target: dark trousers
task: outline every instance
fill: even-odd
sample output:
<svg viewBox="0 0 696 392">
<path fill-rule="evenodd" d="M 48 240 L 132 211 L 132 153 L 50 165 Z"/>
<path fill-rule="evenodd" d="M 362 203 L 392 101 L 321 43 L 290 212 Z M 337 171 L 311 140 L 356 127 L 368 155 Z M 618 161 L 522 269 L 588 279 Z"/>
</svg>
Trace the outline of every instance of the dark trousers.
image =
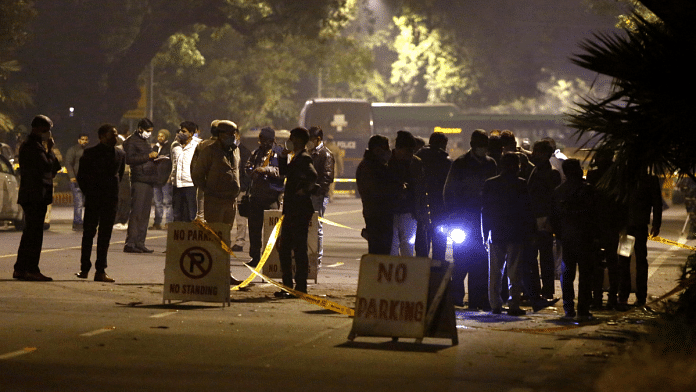
<svg viewBox="0 0 696 392">
<path fill-rule="evenodd" d="M 597 259 L 595 263 L 595 268 L 593 274 L 593 297 L 595 301 L 601 302 L 603 297 L 604 276 L 604 269 L 607 269 L 609 278 L 608 305 L 615 305 L 617 301 L 617 297 L 619 284 L 618 265 L 618 256 L 617 252 L 620 234 L 616 232 L 604 234 L 600 241 L 599 245 L 600 249 L 597 253 Z"/>
<path fill-rule="evenodd" d="M 647 298 L 648 264 L 647 257 L 647 249 L 648 227 L 646 225 L 641 227 L 631 227 L 627 228 L 627 234 L 635 237 L 634 251 L 636 262 L 636 300 L 640 302 L 645 302 Z M 618 269 L 619 279 L 619 289 L 618 296 L 619 302 L 626 303 L 631 291 L 630 257 L 619 256 L 619 265 Z"/>
<path fill-rule="evenodd" d="M 131 182 L 131 209 L 129 218 L 129 222 L 125 244 L 132 247 L 144 247 L 148 227 L 154 192 L 152 184 L 139 182 Z"/>
<path fill-rule="evenodd" d="M 172 192 L 172 204 L 173 220 L 181 222 L 191 222 L 196 219 L 197 207 L 197 198 L 196 187 L 173 187 Z"/>
<path fill-rule="evenodd" d="M 88 272 L 91 268 L 92 264 L 90 259 L 93 245 L 93 241 L 98 229 L 97 248 L 97 255 L 95 265 L 96 272 L 104 272 L 107 267 L 107 256 L 114 223 L 117 211 L 118 200 L 103 200 L 92 202 L 88 199 L 85 208 L 81 254 L 81 258 L 80 262 L 81 266 L 80 271 L 84 273 Z"/>
<path fill-rule="evenodd" d="M 424 223 L 418 222 L 415 246 L 415 252 L 417 257 L 429 257 L 432 244 L 432 259 L 444 261 L 446 252 L 447 240 L 447 236 L 440 232 L 438 227 L 446 223 L 446 217 L 444 217 L 433 214 L 431 216 L 431 224 L 429 225 Z"/>
<path fill-rule="evenodd" d="M 377 216 L 364 216 L 365 221 L 368 245 L 368 253 L 372 254 L 389 255 L 391 251 L 391 247 L 393 238 L 393 215 L 388 214 Z"/>
<path fill-rule="evenodd" d="M 523 287 L 523 291 L 532 301 L 536 300 L 540 297 L 541 289 L 539 270 L 537 259 L 537 247 L 530 241 L 524 242 L 521 259 L 519 264 L 521 281 Z"/>
<path fill-rule="evenodd" d="M 43 225 L 47 210 L 47 205 L 43 203 L 22 203 L 21 205 L 24 212 L 25 224 L 18 250 L 17 259 L 13 270 L 19 272 L 40 273 L 39 263 L 43 239 Z"/>
<path fill-rule="evenodd" d="M 307 248 L 308 250 L 308 232 L 311 215 L 306 216 L 300 215 L 286 215 L 282 223 L 279 250 L 279 258 L 282 274 L 283 285 L 289 287 L 293 287 L 293 274 L 292 267 L 293 253 L 295 262 L 294 286 L 295 290 L 307 293 L 308 259 Z"/>
<path fill-rule="evenodd" d="M 535 238 L 536 250 L 538 251 L 539 259 L 539 265 L 541 273 L 541 283 L 542 281 L 541 295 L 548 299 L 553 298 L 555 289 L 554 283 L 555 277 L 555 262 L 553 252 L 553 243 L 554 239 L 552 233 L 541 231 L 537 231 Z"/>
<path fill-rule="evenodd" d="M 577 313 L 581 315 L 589 313 L 589 309 L 592 298 L 592 275 L 594 266 L 593 253 L 590 243 L 582 241 L 563 240 L 563 256 L 561 280 L 561 284 L 563 299 L 563 308 L 566 313 L 572 313 L 574 310 L 574 303 L 575 295 L 573 283 L 575 278 L 577 268 L 579 277 L 578 290 L 578 294 Z"/>
<path fill-rule="evenodd" d="M 453 244 L 453 249 L 454 267 L 451 285 L 451 293 L 453 301 L 455 305 L 463 305 L 463 298 L 465 294 L 464 283 L 464 279 L 468 276 L 469 307 L 482 309 L 486 310 L 490 308 L 488 297 L 488 253 L 479 235 L 471 235 L 461 244 Z M 469 230 L 469 234 L 477 232 Z"/>
<path fill-rule="evenodd" d="M 249 238 L 249 255 L 251 258 L 250 264 L 254 265 L 260 262 L 262 242 L 262 236 L 264 221 L 264 211 L 267 210 L 279 209 L 279 204 L 277 199 L 262 199 L 250 197 L 248 222 Z"/>
</svg>

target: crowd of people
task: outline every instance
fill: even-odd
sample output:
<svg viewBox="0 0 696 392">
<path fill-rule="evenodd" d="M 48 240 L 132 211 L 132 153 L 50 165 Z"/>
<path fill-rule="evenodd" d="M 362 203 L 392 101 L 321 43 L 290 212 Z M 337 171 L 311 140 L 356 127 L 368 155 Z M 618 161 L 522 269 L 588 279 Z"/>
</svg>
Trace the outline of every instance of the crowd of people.
<svg viewBox="0 0 696 392">
<path fill-rule="evenodd" d="M 398 131 L 393 150 L 387 137 L 380 135 L 372 136 L 356 174 L 357 185 L 362 201 L 369 253 L 391 255 L 431 257 L 444 262 L 447 245 L 451 241 L 454 265 L 450 290 L 454 305 L 500 314 L 507 302 L 507 315 L 519 316 L 527 313 L 521 306 L 526 303 L 536 312 L 555 303 L 555 277 L 560 263 L 561 292 L 565 317 L 586 320 L 592 318 L 591 309 L 627 310 L 631 285 L 630 256 L 617 256 L 620 240 L 633 238 L 635 242 L 636 273 L 635 306 L 644 306 L 647 298 L 647 234 L 658 236 L 661 224 L 662 196 L 658 178 L 648 173 L 632 182 L 626 194 L 618 198 L 600 184 L 612 164 L 613 154 L 596 154 L 585 180 L 581 161 L 565 157 L 550 138 L 535 141 L 530 152 L 518 146 L 514 133 L 508 130 L 487 132 L 479 129 L 472 133 L 469 150 L 453 160 L 447 154 L 448 136 L 437 132 L 432 134 L 427 145 L 419 147 L 416 138 L 407 131 Z M 604 304 L 605 269 L 609 272 L 608 297 Z M 577 307 L 574 286 L 576 271 L 578 276 Z M 468 304 L 464 301 L 468 289 Z"/>
<path fill-rule="evenodd" d="M 387 137 L 374 134 L 356 171 L 357 189 L 361 198 L 369 253 L 445 260 L 448 243 L 452 244 L 454 266 L 450 290 L 454 305 L 500 314 L 506 302 L 508 315 L 525 315 L 524 304 L 529 304 L 535 312 L 556 303 L 555 280 L 559 255 L 561 291 L 565 317 L 591 318 L 590 308 L 627 309 L 631 290 L 630 257 L 616 255 L 621 240 L 635 239 L 636 274 L 635 305 L 644 306 L 647 298 L 647 234 L 658 236 L 661 222 L 662 200 L 658 177 L 647 174 L 635 180 L 621 201 L 600 185 L 612 164 L 613 154 L 597 153 L 585 178 L 580 161 L 563 156 L 550 138 L 535 141 L 530 152 L 519 146 L 511 130 L 488 132 L 478 129 L 471 134 L 470 149 L 452 161 L 447 152 L 448 136 L 434 132 L 427 144 L 405 131 L 397 132 L 393 150 Z M 282 208 L 284 217 L 279 248 L 283 285 L 307 293 L 309 221 L 315 212 L 324 217 L 339 160 L 325 143 L 322 128 L 294 128 L 284 146 L 276 144 L 274 128 L 266 127 L 259 130 L 258 147 L 253 152 L 242 145 L 238 126 L 230 120 L 213 120 L 210 139 L 200 140 L 198 124 L 182 121 L 172 143 L 168 130 L 159 130 L 154 146 L 150 142 L 155 125 L 144 117 L 129 138 L 122 138 L 114 125 L 104 124 L 97 130 L 98 145 L 86 149 L 90 136 L 81 133 L 77 145 L 69 150 L 65 161 L 75 202 L 73 229 L 83 231 L 79 278 L 86 279 L 92 267 L 91 256 L 94 237 L 98 235 L 94 281 L 115 282 L 106 272 L 108 251 L 112 230 L 128 222 L 124 253 L 153 253 L 145 244 L 147 230 L 164 229 L 173 221 L 190 222 L 199 217 L 210 223 L 237 224 L 237 241 L 243 241 L 248 229 L 250 266 L 256 267 L 261 259 L 263 211 Z M 39 269 L 44 217 L 53 195 L 53 179 L 62 166 L 53 151 L 52 121 L 41 114 L 31 122 L 32 132 L 19 150 L 20 189 L 18 202 L 23 207 L 26 221 L 12 277 L 19 280 L 50 281 Z M 323 256 L 323 229 L 318 225 L 318 266 Z M 605 268 L 609 275 L 606 306 L 603 301 Z M 153 199 L 156 214 L 153 225 L 148 227 Z M 576 308 L 574 285 L 576 270 L 579 277 Z M 292 296 L 280 290 L 276 297 Z M 238 204 L 244 204 L 243 214 L 237 211 Z M 230 284 L 241 283 L 231 275 Z M 236 242 L 233 251 L 244 249 Z"/>
<path fill-rule="evenodd" d="M 162 129 L 157 133 L 157 144 L 149 144 L 155 125 L 145 117 L 138 122 L 136 131 L 126 138 L 121 137 L 113 124 L 103 124 L 96 133 L 100 141 L 95 147 L 85 148 L 90 136 L 81 134 L 77 145 L 69 150 L 66 161 L 75 203 L 73 230 L 82 230 L 82 250 L 78 278 L 86 279 L 92 267 L 91 256 L 94 237 L 98 235 L 94 281 L 115 282 L 106 272 L 109 243 L 113 228 L 127 228 L 124 252 L 133 254 L 152 253 L 145 245 L 147 230 L 166 229 L 170 222 L 190 222 L 200 217 L 209 223 L 237 224 L 238 237 L 244 238 L 248 225 L 250 241 L 250 266 L 256 266 L 260 260 L 264 210 L 283 208 L 284 221 L 278 248 L 284 285 L 301 292 L 307 292 L 308 259 L 307 242 L 309 222 L 315 211 L 323 217 L 334 178 L 335 166 L 333 154 L 323 143 L 324 133 L 319 127 L 293 129 L 285 146 L 276 145 L 274 129 L 267 127 L 259 132 L 259 146 L 253 153 L 241 145 L 239 128 L 231 120 L 214 120 L 211 125 L 211 138 L 200 140 L 198 125 L 190 121 L 182 122 L 172 143 L 169 131 Z M 43 238 L 43 219 L 53 198 L 53 179 L 62 166 L 53 151 L 52 120 L 40 114 L 32 122 L 32 132 L 19 149 L 20 190 L 18 203 L 24 208 L 26 221 L 13 274 L 14 279 L 33 281 L 49 281 L 53 279 L 40 273 L 39 262 Z M 250 206 L 244 218 L 237 213 L 238 199 L 243 193 L 249 196 Z M 154 225 L 148 227 L 153 200 L 155 205 Z M 322 255 L 322 234 L 320 226 L 318 249 Z M 279 291 L 275 296 L 288 297 L 287 292 Z M 231 275 L 230 284 L 242 283 Z M 297 268 L 293 274 L 292 264 L 293 256 Z"/>
</svg>

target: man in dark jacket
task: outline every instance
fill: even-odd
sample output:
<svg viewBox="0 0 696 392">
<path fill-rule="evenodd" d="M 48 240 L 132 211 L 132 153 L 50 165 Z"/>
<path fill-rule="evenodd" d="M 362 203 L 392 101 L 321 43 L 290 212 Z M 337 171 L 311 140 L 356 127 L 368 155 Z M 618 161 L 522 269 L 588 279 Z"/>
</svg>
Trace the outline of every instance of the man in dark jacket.
<svg viewBox="0 0 696 392">
<path fill-rule="evenodd" d="M 365 152 L 363 159 L 359 164 L 356 171 L 356 185 L 361 198 L 363 209 L 363 215 L 365 223 L 365 235 L 368 242 L 368 254 L 390 255 L 393 236 L 393 215 L 392 206 L 399 185 L 392 173 L 388 170 L 387 163 L 392 155 L 389 146 L 389 139 L 381 135 L 374 135 L 369 139 L 368 148 Z"/>
<path fill-rule="evenodd" d="M 54 145 L 54 141 L 50 132 L 53 125 L 52 121 L 46 116 L 38 115 L 31 122 L 32 130 L 26 141 L 21 144 L 19 151 L 19 170 L 21 178 L 17 203 L 21 205 L 24 212 L 25 225 L 20 242 L 13 274 L 14 279 L 33 281 L 52 281 L 52 278 L 45 276 L 40 272 L 39 263 L 42 246 L 44 221 L 48 206 L 53 200 L 53 179 L 61 167 L 59 162 L 52 150 Z"/>
<path fill-rule="evenodd" d="M 145 243 L 154 191 L 152 186 L 157 183 L 158 176 L 156 164 L 153 162 L 159 153 L 153 151 L 149 141 L 154 125 L 148 118 L 142 118 L 138 124 L 138 130 L 128 137 L 123 144 L 126 162 L 130 166 L 131 188 L 131 208 L 127 233 L 124 249 L 125 253 L 152 253 L 153 251 L 145 247 Z"/>
<path fill-rule="evenodd" d="M 419 222 L 424 225 L 429 225 L 429 218 L 427 206 L 423 165 L 422 161 L 414 154 L 417 148 L 417 143 L 412 134 L 406 131 L 398 131 L 393 152 L 388 164 L 390 170 L 401 185 L 395 199 L 392 201 L 394 217 L 394 235 L 392 243 L 391 255 L 415 256 L 415 245 L 417 226 Z"/>
<path fill-rule="evenodd" d="M 259 134 L 259 147 L 252 154 L 244 166 L 244 170 L 251 180 L 249 191 L 249 210 L 248 223 L 250 247 L 248 252 L 251 259 L 248 264 L 253 267 L 257 266 L 261 258 L 262 234 L 265 210 L 278 209 L 280 204 L 280 197 L 284 189 L 284 177 L 278 172 L 283 148 L 275 144 L 275 131 L 269 127 L 264 127 Z"/>
<path fill-rule="evenodd" d="M 283 285 L 293 288 L 293 275 L 292 266 L 293 254 L 295 263 L 294 286 L 295 291 L 307 293 L 308 260 L 307 245 L 309 224 L 314 212 L 311 199 L 311 195 L 316 187 L 317 175 L 311 156 L 305 151 L 305 146 L 309 140 L 309 132 L 303 128 L 296 128 L 291 131 L 289 141 L 293 150 L 284 150 L 279 163 L 280 174 L 287 177 L 283 202 L 283 212 L 284 218 L 281 229 L 279 251 L 279 259 L 281 267 Z M 283 290 L 275 293 L 275 297 L 286 298 L 291 295 Z M 286 157 L 289 152 L 293 153 L 291 160 L 288 164 Z"/>
<path fill-rule="evenodd" d="M 445 261 L 446 243 L 446 236 L 437 234 L 437 228 L 446 223 L 447 214 L 444 204 L 443 192 L 445 184 L 452 162 L 447 153 L 448 138 L 444 133 L 434 132 L 430 136 L 428 145 L 419 150 L 416 155 L 423 162 L 425 186 L 431 222 L 427 224 L 419 223 L 416 239 L 415 250 L 417 256 L 428 257 L 430 252 L 430 245 L 432 242 L 432 259 Z"/>
<path fill-rule="evenodd" d="M 528 241 L 533 233 L 534 221 L 531 211 L 530 201 L 526 186 L 526 181 L 518 176 L 519 166 L 519 158 L 515 152 L 505 152 L 500 159 L 500 175 L 485 181 L 482 196 L 483 203 L 482 214 L 483 243 L 489 244 L 489 273 L 488 292 L 490 305 L 494 314 L 500 314 L 502 309 L 501 286 L 503 282 L 503 271 L 506 267 L 510 283 L 509 288 L 510 296 L 508 314 L 515 316 L 525 315 L 525 311 L 520 308 L 521 288 L 521 278 L 518 267 L 521 260 L 524 243 Z"/>
<path fill-rule="evenodd" d="M 618 303 L 618 289 L 619 285 L 618 264 L 618 256 L 617 251 L 619 243 L 620 233 L 626 222 L 626 216 L 625 206 L 616 200 L 616 196 L 610 195 L 608 183 L 602 183 L 609 178 L 602 179 L 613 163 L 614 152 L 610 150 L 596 151 L 593 160 L 593 167 L 587 174 L 587 182 L 594 187 L 597 199 L 597 223 L 596 228 L 598 235 L 598 242 L 597 259 L 594 265 L 592 289 L 593 293 L 592 308 L 601 309 L 603 305 L 603 292 L 605 273 L 606 268 L 609 280 L 608 296 L 606 305 L 607 309 L 615 309 Z"/>
<path fill-rule="evenodd" d="M 315 147 L 310 152 L 314 166 L 318 176 L 316 190 L 311 196 L 314 209 L 318 214 L 320 218 L 323 218 L 329 201 L 329 194 L 330 186 L 334 181 L 334 173 L 335 163 L 333 153 L 323 144 L 323 130 L 319 127 L 310 127 L 309 132 L 310 140 Z M 319 221 L 318 228 L 317 266 L 321 267 L 323 252 L 323 224 Z"/>
<path fill-rule="evenodd" d="M 76 180 L 76 176 L 79 169 L 80 160 L 89 141 L 88 135 L 81 133 L 78 138 L 77 144 L 67 150 L 64 165 L 66 168 L 70 182 L 70 186 L 73 198 L 74 211 L 73 212 L 73 230 L 80 231 L 83 225 L 84 199 L 83 194 Z"/>
<path fill-rule="evenodd" d="M 104 124 L 98 129 L 99 144 L 85 150 L 77 176 L 78 182 L 85 195 L 85 214 L 81 253 L 80 270 L 75 276 L 85 280 L 92 265 L 90 260 L 94 236 L 99 232 L 97 243 L 97 256 L 95 264 L 96 272 L 94 276 L 95 281 L 107 282 L 111 283 L 115 281 L 106 274 L 108 250 L 117 209 L 118 199 L 119 183 L 124 174 L 125 168 L 125 153 L 120 149 L 115 148 L 118 134 L 115 126 L 111 124 Z"/>
<path fill-rule="evenodd" d="M 453 162 L 445 184 L 444 193 L 444 202 L 449 214 L 448 225 L 456 228 L 464 232 L 466 236 L 462 241 L 454 238 L 453 249 L 455 266 L 452 278 L 452 297 L 455 305 L 463 306 L 464 288 L 463 281 L 468 274 L 469 302 L 469 307 L 473 309 L 490 309 L 487 292 L 488 268 L 488 255 L 484 244 L 480 241 L 481 223 L 480 219 L 482 203 L 481 194 L 485 180 L 497 175 L 497 165 L 491 157 L 487 156 L 488 146 L 488 135 L 484 130 L 478 129 L 472 133 L 470 144 L 472 148 Z"/>
<path fill-rule="evenodd" d="M 563 244 L 563 255 L 561 281 L 563 300 L 563 306 L 567 319 L 577 316 L 582 320 L 589 320 L 592 316 L 589 310 L 592 297 L 592 278 L 596 240 L 596 201 L 593 188 L 583 180 L 583 171 L 579 161 L 575 159 L 563 160 L 562 167 L 567 180 L 552 192 L 553 211 L 550 217 L 554 231 Z M 573 285 L 577 268 L 579 275 L 577 313 L 574 304 L 575 294 Z"/>
<path fill-rule="evenodd" d="M 166 229 L 168 223 L 172 222 L 173 218 L 172 203 L 172 185 L 169 181 L 172 167 L 171 154 L 171 150 L 172 144 L 170 140 L 170 132 L 166 129 L 159 129 L 157 136 L 157 142 L 153 147 L 153 151 L 156 151 L 158 154 L 155 160 L 158 176 L 158 182 L 153 186 L 155 209 L 154 220 L 153 225 L 148 229 L 153 230 L 159 230 Z"/>
<path fill-rule="evenodd" d="M 541 294 L 545 299 L 552 299 L 554 295 L 555 262 L 553 252 L 553 234 L 550 222 L 550 217 L 553 210 L 553 191 L 561 182 L 561 174 L 551 166 L 550 159 L 554 152 L 553 147 L 548 140 L 541 140 L 534 143 L 531 160 L 535 166 L 530 175 L 528 182 L 528 188 L 536 221 L 536 231 L 534 244 L 536 244 L 535 257 L 538 251 L 538 263 L 540 268 L 542 285 Z"/>
<path fill-rule="evenodd" d="M 627 217 L 626 234 L 635 237 L 634 250 L 636 262 L 636 271 L 635 275 L 636 285 L 635 295 L 636 299 L 634 305 L 640 307 L 645 306 L 647 297 L 648 268 L 647 251 L 648 233 L 652 236 L 658 236 L 660 232 L 662 216 L 662 204 L 661 189 L 658 177 L 646 173 L 637 180 L 629 191 L 627 203 Z M 619 256 L 619 288 L 617 309 L 626 311 L 628 298 L 631 290 L 630 257 Z M 651 213 L 652 215 L 652 227 L 648 230 Z"/>
</svg>

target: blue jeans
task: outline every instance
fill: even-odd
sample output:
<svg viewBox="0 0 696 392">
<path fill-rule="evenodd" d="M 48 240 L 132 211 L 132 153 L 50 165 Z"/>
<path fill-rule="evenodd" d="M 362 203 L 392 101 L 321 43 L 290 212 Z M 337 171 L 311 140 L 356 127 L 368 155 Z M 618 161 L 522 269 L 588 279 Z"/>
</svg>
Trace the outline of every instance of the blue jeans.
<svg viewBox="0 0 696 392">
<path fill-rule="evenodd" d="M 329 197 L 321 195 L 312 195 L 311 198 L 314 210 L 314 211 L 318 212 L 319 217 L 322 218 L 324 217 L 327 205 L 329 201 Z M 318 257 L 317 259 L 320 266 L 322 260 L 323 254 L 323 226 L 320 220 L 318 223 L 318 244 L 317 251 Z"/>
<path fill-rule="evenodd" d="M 153 186 L 155 208 L 154 225 L 161 225 L 164 217 L 164 223 L 167 224 L 173 221 L 172 212 L 172 184 L 167 184 L 163 185 L 157 185 Z"/>
<path fill-rule="evenodd" d="M 83 225 L 84 200 L 84 196 L 77 183 L 73 182 L 70 182 L 70 186 L 72 193 L 74 208 L 73 221 L 73 225 Z"/>
</svg>

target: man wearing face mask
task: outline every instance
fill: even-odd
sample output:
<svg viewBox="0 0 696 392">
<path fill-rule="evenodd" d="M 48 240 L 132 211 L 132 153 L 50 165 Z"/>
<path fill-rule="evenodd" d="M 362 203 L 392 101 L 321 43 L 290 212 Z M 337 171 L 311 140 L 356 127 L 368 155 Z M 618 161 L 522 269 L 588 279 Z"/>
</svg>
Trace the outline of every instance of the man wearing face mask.
<svg viewBox="0 0 696 392">
<path fill-rule="evenodd" d="M 194 184 L 198 189 L 202 189 L 204 193 L 204 218 L 209 223 L 223 223 L 232 225 L 235 219 L 237 207 L 236 200 L 240 190 L 239 170 L 240 166 L 240 153 L 238 147 L 240 140 L 239 130 L 234 122 L 227 120 L 220 120 L 216 124 L 217 137 L 214 142 L 207 143 L 197 150 L 196 156 L 191 165 L 191 176 Z M 230 275 L 230 285 L 237 285 L 243 282 Z"/>
<path fill-rule="evenodd" d="M 309 132 L 303 128 L 296 128 L 291 131 L 287 146 L 288 150 L 284 150 L 279 161 L 279 173 L 288 176 L 283 201 L 283 211 L 284 218 L 281 229 L 280 242 L 278 251 L 282 274 L 283 285 L 293 288 L 293 278 L 292 261 L 294 256 L 295 265 L 294 282 L 294 289 L 300 292 L 307 293 L 308 262 L 307 243 L 309 225 L 314 211 L 311 199 L 311 195 L 316 187 L 317 173 L 314 168 L 312 159 L 305 149 L 305 146 L 309 140 Z M 283 298 L 292 297 L 285 290 L 274 293 L 276 297 Z M 286 156 L 292 151 L 292 157 L 288 163 Z"/>
<path fill-rule="evenodd" d="M 53 152 L 54 141 L 50 132 L 53 125 L 52 121 L 46 116 L 38 115 L 31 122 L 32 131 L 19 148 L 19 172 L 21 176 L 17 203 L 21 205 L 24 212 L 25 224 L 17 254 L 13 275 L 14 279 L 30 281 L 52 281 L 52 278 L 45 276 L 40 272 L 39 263 L 43 239 L 43 227 L 48 205 L 53 202 L 53 179 L 61 167 L 60 163 Z"/>
<path fill-rule="evenodd" d="M 131 188 L 131 208 L 124 252 L 129 253 L 152 253 L 153 251 L 145 247 L 145 243 L 154 191 L 153 187 L 158 181 L 157 167 L 154 161 L 158 153 L 152 150 L 149 140 L 154 126 L 151 120 L 144 118 L 138 122 L 138 130 L 124 141 L 123 146 L 126 156 L 126 163 L 130 166 Z"/>
<path fill-rule="evenodd" d="M 335 162 L 333 154 L 323 143 L 323 130 L 319 127 L 314 126 L 309 129 L 310 139 L 310 153 L 318 176 L 317 183 L 317 187 L 314 194 L 311 196 L 314 209 L 318 214 L 323 219 L 329 200 L 329 194 L 330 186 L 334 181 L 334 170 Z M 323 252 L 323 225 L 321 221 L 318 224 L 318 245 L 317 249 L 318 257 L 318 267 L 321 267 Z"/>
<path fill-rule="evenodd" d="M 497 175 L 497 165 L 491 157 L 487 156 L 488 148 L 488 135 L 484 130 L 478 129 L 473 132 L 470 142 L 471 149 L 453 162 L 446 180 L 443 194 L 446 209 L 449 213 L 449 225 L 458 228 L 464 232 L 465 236 L 462 243 L 453 243 L 454 263 L 451 290 L 454 305 L 463 306 L 464 290 L 463 280 L 468 274 L 469 308 L 485 310 L 491 309 L 488 299 L 488 254 L 482 238 L 481 226 L 482 192 L 484 184 L 487 179 Z"/>
<path fill-rule="evenodd" d="M 400 188 L 397 178 L 388 168 L 387 163 L 391 157 L 391 152 L 388 138 L 381 135 L 374 135 L 369 139 L 368 148 L 365 152 L 363 158 L 356 170 L 356 181 L 363 207 L 363 215 L 365 222 L 365 231 L 368 244 L 368 253 L 373 254 L 390 255 L 393 237 L 393 212 L 391 208 Z"/>
<path fill-rule="evenodd" d="M 238 146 L 240 138 L 237 126 L 234 122 L 227 120 L 222 120 L 217 123 L 218 136 L 216 141 L 207 145 L 200 149 L 196 159 L 192 166 L 191 173 L 194 185 L 204 191 L 204 212 L 205 220 L 209 222 L 220 222 L 233 225 L 236 214 L 236 199 L 240 189 L 239 170 L 240 160 Z"/>
<path fill-rule="evenodd" d="M 275 144 L 275 131 L 269 127 L 263 127 L 259 133 L 259 148 L 254 151 L 244 166 L 244 170 L 251 180 L 249 191 L 249 210 L 248 223 L 250 247 L 248 252 L 251 259 L 248 263 L 251 267 L 256 267 L 260 260 L 261 254 L 264 211 L 279 208 L 279 199 L 284 189 L 284 176 L 280 176 L 279 167 L 280 156 L 284 148 Z"/>
<path fill-rule="evenodd" d="M 198 131 L 198 126 L 194 123 L 190 121 L 185 121 L 180 124 L 180 128 L 176 135 L 176 141 L 172 147 L 172 168 L 169 181 L 172 185 L 172 200 L 174 221 L 192 222 L 196 217 L 197 205 L 196 188 L 191 177 L 191 164 L 195 150 L 201 139 L 193 135 Z"/>
</svg>

